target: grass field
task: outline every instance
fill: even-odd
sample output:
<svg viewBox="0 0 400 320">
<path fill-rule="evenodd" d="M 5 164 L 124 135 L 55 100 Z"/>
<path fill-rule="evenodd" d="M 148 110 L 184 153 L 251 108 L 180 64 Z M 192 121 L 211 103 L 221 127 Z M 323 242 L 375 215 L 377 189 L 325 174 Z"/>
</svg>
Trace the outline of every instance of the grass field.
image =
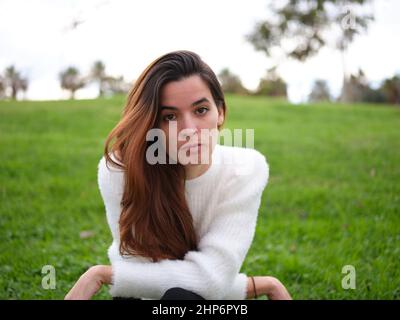
<svg viewBox="0 0 400 320">
<path fill-rule="evenodd" d="M 294 299 L 400 299 L 400 109 L 392 107 L 357 105 L 291 105 L 287 102 L 257 97 L 227 96 L 228 114 L 227 128 L 255 128 L 255 147 L 265 155 L 270 165 L 270 181 L 263 195 L 255 238 L 241 271 L 251 275 L 275 275 L 287 286 Z M 97 185 L 97 164 L 102 155 L 104 140 L 118 120 L 125 101 L 124 96 L 111 99 L 44 102 L 0 102 L 0 299 L 62 299 L 81 274 L 92 264 L 108 264 L 106 251 L 111 242 L 111 235 L 107 226 L 103 204 Z M 53 265 L 56 270 L 57 287 L 53 290 L 42 289 L 43 265 Z M 342 289 L 342 267 L 346 265 L 354 265 L 356 272 L 356 289 Z M 94 299 L 110 299 L 106 286 Z M 91 236 L 83 239 L 79 236 L 82 231 L 91 231 Z"/>
</svg>

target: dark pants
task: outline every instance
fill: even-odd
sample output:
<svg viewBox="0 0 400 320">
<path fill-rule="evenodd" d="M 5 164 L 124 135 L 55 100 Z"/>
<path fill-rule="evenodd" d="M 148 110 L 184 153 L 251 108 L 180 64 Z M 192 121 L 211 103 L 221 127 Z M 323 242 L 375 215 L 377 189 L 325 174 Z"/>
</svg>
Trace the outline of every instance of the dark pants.
<svg viewBox="0 0 400 320">
<path fill-rule="evenodd" d="M 167 290 L 161 298 L 160 300 L 206 300 L 201 296 L 191 291 L 179 287 L 175 287 Z M 113 297 L 113 300 L 141 300 L 143 299 L 131 297 L 133 298 L 131 298 L 117 297 Z"/>
</svg>

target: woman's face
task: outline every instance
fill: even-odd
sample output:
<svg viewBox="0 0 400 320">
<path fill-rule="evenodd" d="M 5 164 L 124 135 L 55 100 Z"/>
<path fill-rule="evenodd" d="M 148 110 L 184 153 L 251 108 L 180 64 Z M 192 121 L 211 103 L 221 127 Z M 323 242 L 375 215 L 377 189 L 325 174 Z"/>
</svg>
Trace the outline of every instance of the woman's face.
<svg viewBox="0 0 400 320">
<path fill-rule="evenodd" d="M 194 75 L 181 80 L 170 82 L 164 85 L 160 93 L 160 111 L 159 128 L 165 133 L 166 139 L 166 151 L 170 157 L 183 164 L 194 163 L 198 164 L 202 162 L 201 154 L 207 151 L 206 155 L 211 155 L 216 142 L 215 137 L 213 140 L 211 132 L 218 133 L 218 126 L 222 125 L 224 118 L 223 109 L 216 106 L 211 93 L 207 85 L 199 75 Z M 185 154 L 186 159 L 190 159 L 188 163 L 182 163 L 181 155 Z M 192 144 L 196 144 L 192 149 L 188 146 Z M 199 148 L 197 144 L 202 144 Z"/>
</svg>

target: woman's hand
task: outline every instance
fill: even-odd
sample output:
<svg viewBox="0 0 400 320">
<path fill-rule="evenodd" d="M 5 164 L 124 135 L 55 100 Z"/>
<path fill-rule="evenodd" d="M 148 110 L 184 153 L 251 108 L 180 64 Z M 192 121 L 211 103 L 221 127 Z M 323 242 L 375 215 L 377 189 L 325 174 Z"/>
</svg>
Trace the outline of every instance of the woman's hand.
<svg viewBox="0 0 400 320">
<path fill-rule="evenodd" d="M 277 278 L 270 276 L 253 276 L 256 288 L 254 291 L 254 286 L 252 281 L 250 277 L 248 277 L 247 298 L 255 298 L 255 290 L 258 296 L 265 295 L 271 300 L 293 300 L 285 287 Z"/>
<path fill-rule="evenodd" d="M 263 278 L 264 286 L 264 291 L 267 296 L 270 300 L 292 300 L 292 299 L 289 293 L 286 288 L 277 278 L 269 276 L 265 276 L 261 278 Z"/>
<path fill-rule="evenodd" d="M 103 265 L 97 265 L 88 269 L 78 280 L 73 287 L 64 298 L 66 300 L 88 300 L 92 298 L 100 289 L 103 284 L 111 284 L 112 269 L 111 266 Z"/>
</svg>

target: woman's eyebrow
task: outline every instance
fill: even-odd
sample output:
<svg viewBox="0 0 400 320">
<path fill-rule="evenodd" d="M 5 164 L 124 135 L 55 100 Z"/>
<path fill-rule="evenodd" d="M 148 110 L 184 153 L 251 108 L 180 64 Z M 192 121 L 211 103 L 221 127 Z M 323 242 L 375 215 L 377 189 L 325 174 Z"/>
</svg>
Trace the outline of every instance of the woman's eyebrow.
<svg viewBox="0 0 400 320">
<path fill-rule="evenodd" d="M 206 98 L 204 97 L 192 103 L 191 106 L 193 107 L 197 105 L 202 103 L 207 102 L 209 103 L 210 101 Z M 169 106 L 161 106 L 161 110 L 166 109 L 171 109 L 175 110 L 179 109 L 177 107 Z"/>
</svg>

